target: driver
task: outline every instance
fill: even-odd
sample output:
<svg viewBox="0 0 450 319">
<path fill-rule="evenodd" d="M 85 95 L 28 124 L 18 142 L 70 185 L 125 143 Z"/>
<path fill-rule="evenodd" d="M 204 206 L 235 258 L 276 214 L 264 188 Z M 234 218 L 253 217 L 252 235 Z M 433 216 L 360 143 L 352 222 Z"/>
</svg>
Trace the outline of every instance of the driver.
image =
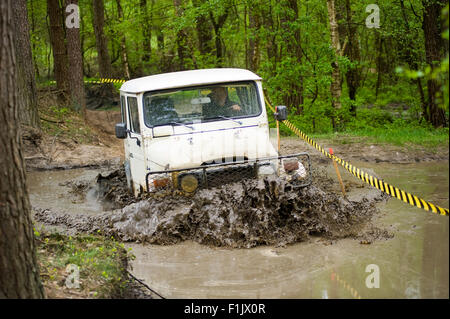
<svg viewBox="0 0 450 319">
<path fill-rule="evenodd" d="M 204 105 L 203 112 L 204 116 L 207 117 L 221 116 L 230 117 L 235 116 L 242 115 L 242 111 L 241 106 L 234 102 L 229 99 L 227 89 L 226 87 L 214 87 L 211 92 L 208 96 L 211 100 L 209 104 Z"/>
</svg>

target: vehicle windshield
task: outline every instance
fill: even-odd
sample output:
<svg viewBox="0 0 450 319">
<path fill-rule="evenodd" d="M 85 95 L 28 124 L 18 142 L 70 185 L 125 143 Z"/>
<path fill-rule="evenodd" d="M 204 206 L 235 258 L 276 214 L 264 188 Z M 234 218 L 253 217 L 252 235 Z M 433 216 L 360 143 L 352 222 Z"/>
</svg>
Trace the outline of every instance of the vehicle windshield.
<svg viewBox="0 0 450 319">
<path fill-rule="evenodd" d="M 167 91 L 151 92 L 144 94 L 144 120 L 146 125 L 150 127 L 162 125 L 176 125 L 223 120 L 256 116 L 261 113 L 261 107 L 258 98 L 256 86 L 255 82 L 240 82 L 238 83 L 229 83 L 217 85 L 208 85 L 191 88 L 186 88 Z"/>
</svg>

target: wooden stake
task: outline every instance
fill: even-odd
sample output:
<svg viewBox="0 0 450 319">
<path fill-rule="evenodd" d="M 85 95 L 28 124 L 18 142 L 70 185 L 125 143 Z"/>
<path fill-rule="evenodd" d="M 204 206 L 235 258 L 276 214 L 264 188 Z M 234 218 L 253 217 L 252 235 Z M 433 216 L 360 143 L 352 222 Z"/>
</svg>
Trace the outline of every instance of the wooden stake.
<svg viewBox="0 0 450 319">
<path fill-rule="evenodd" d="M 346 194 L 344 185 L 336 162 L 334 159 L 332 159 L 333 163 L 334 166 L 338 177 L 339 182 L 340 182 L 341 189 L 344 196 L 345 198 L 346 196 Z M 329 151 L 332 156 L 333 154 L 333 152 L 332 148 L 329 148 Z"/>
<path fill-rule="evenodd" d="M 279 156 L 280 154 L 280 138 L 279 125 L 279 121 L 276 121 L 277 129 L 277 135 L 278 151 Z"/>
<path fill-rule="evenodd" d="M 280 137 L 279 126 L 279 122 L 280 121 L 276 120 L 277 136 L 277 142 L 278 150 L 277 148 L 278 154 L 279 156 L 280 154 Z M 277 112 L 277 107 L 275 107 L 275 112 Z"/>
</svg>

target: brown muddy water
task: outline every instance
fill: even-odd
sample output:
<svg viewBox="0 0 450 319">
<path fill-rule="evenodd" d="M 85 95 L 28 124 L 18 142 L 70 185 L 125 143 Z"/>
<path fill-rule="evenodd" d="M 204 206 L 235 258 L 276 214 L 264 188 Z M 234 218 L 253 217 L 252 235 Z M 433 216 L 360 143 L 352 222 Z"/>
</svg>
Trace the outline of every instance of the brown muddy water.
<svg viewBox="0 0 450 319">
<path fill-rule="evenodd" d="M 99 173 L 99 170 L 78 168 L 79 169 L 59 170 L 54 170 L 36 171 L 27 173 L 27 182 L 30 199 L 32 206 L 45 209 L 56 210 L 73 214 L 77 214 L 90 213 L 94 214 L 102 211 L 102 205 L 98 202 L 93 190 L 87 192 L 83 197 L 75 193 L 68 193 L 68 186 L 75 184 L 79 184 L 80 188 L 90 184 Z"/>
<path fill-rule="evenodd" d="M 366 234 L 372 244 L 362 244 L 368 242 L 357 237 L 336 239 L 322 236 L 311 236 L 303 242 L 287 245 L 265 245 L 252 248 L 213 247 L 189 240 L 170 245 L 126 243 L 137 257 L 132 263 L 134 275 L 165 297 L 170 298 L 449 298 L 449 217 L 439 216 L 408 205 L 396 199 L 391 199 L 386 203 L 377 204 L 379 212 L 372 221 L 374 225 L 393 234 L 393 239 L 382 236 L 377 240 L 377 234 Z M 100 170 L 74 169 L 76 170 L 33 172 L 28 175 L 30 197 L 33 207 L 87 215 L 103 214 L 94 192 L 88 190 L 83 197 L 75 192 L 67 197 L 67 186 L 76 186 L 71 189 L 84 188 L 98 174 Z M 448 162 L 419 164 L 354 163 L 357 167 L 374 172 L 388 182 L 444 207 L 449 207 L 449 175 Z M 367 288 L 366 281 L 369 275 L 374 275 L 373 270 L 365 270 L 370 265 L 376 265 L 379 271 L 379 288 Z M 360 182 L 341 169 L 345 184 Z M 350 197 L 358 198 L 357 186 L 355 191 L 350 193 Z M 331 165 L 325 169 L 333 176 L 333 169 Z"/>
</svg>

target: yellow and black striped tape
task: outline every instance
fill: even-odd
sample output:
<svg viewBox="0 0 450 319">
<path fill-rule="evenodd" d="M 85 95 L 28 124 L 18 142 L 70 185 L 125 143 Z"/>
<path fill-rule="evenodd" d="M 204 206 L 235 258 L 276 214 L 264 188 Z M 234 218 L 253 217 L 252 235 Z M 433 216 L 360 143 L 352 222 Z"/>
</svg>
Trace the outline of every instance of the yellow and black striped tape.
<svg viewBox="0 0 450 319">
<path fill-rule="evenodd" d="M 318 144 L 287 120 L 281 122 L 288 127 L 293 132 L 324 155 L 337 162 L 353 175 L 368 184 L 388 194 L 413 206 L 441 215 L 448 216 L 449 214 L 449 209 L 440 207 L 398 188 L 387 183 L 382 180 L 372 176 L 347 162 L 338 157 L 327 152 L 323 147 Z M 267 98 L 264 96 L 266 103 L 273 112 L 276 112 L 272 105 L 268 102 Z"/>
<path fill-rule="evenodd" d="M 96 84 L 109 83 L 123 83 L 127 81 L 125 80 L 119 79 L 115 79 L 99 78 L 101 79 L 85 80 L 84 79 L 84 83 L 92 83 Z M 54 84 L 57 82 L 53 80 L 49 82 L 52 84 Z"/>
<path fill-rule="evenodd" d="M 126 80 L 118 79 L 112 79 L 104 78 L 100 78 L 100 83 L 122 83 L 126 82 Z"/>
</svg>

